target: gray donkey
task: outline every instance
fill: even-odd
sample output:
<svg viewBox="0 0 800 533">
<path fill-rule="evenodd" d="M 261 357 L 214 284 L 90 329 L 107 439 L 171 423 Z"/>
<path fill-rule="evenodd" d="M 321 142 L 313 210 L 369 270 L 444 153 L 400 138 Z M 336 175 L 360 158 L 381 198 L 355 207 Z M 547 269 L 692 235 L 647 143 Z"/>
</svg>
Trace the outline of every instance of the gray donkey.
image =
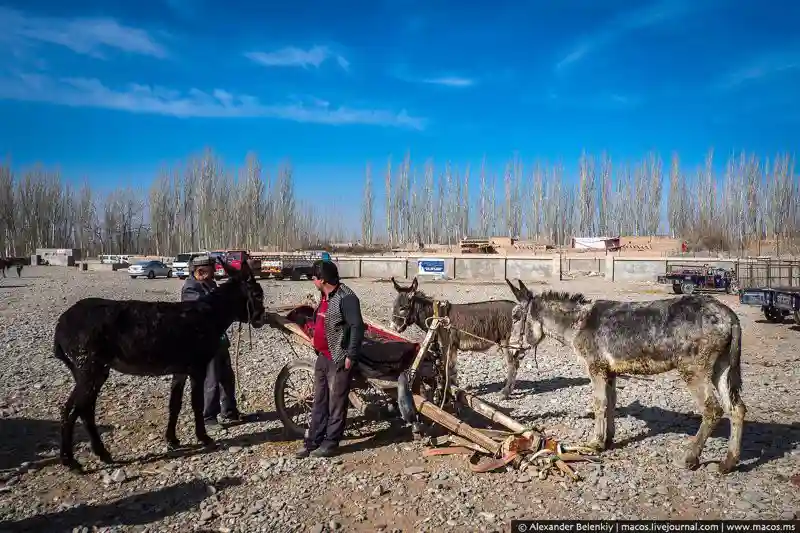
<svg viewBox="0 0 800 533">
<path fill-rule="evenodd" d="M 519 303 L 513 311 L 513 339 L 533 347 L 549 336 L 572 348 L 585 363 L 592 382 L 595 418 L 594 439 L 589 445 L 601 451 L 612 445 L 614 438 L 614 413 L 616 402 L 616 376 L 620 374 L 653 375 L 676 369 L 687 384 L 702 414 L 702 424 L 683 457 L 683 463 L 688 468 L 696 467 L 706 441 L 724 414 L 730 418 L 731 430 L 727 455 L 718 467 L 721 473 L 729 473 L 739 461 L 744 420 L 746 408 L 741 398 L 741 325 L 736 313 L 718 300 L 706 295 L 692 295 L 646 302 L 623 302 L 604 300 L 589 300 L 582 295 L 548 291 L 534 295 L 520 280 L 518 288 L 506 280 Z M 714 391 L 720 396 L 722 407 L 715 396 Z"/>
<path fill-rule="evenodd" d="M 517 303 L 510 300 L 494 300 L 460 304 L 448 304 L 442 314 L 448 317 L 451 328 L 440 331 L 440 338 L 442 353 L 449 362 L 450 383 L 457 384 L 457 350 L 487 352 L 496 347 L 505 355 L 508 369 L 506 383 L 501 392 L 502 396 L 507 399 L 513 389 L 521 360 L 524 356 L 524 352 L 514 347 L 509 347 L 509 339 L 512 329 L 512 311 Z M 390 318 L 390 325 L 400 334 L 411 325 L 415 325 L 424 331 L 428 330 L 427 319 L 433 316 L 434 300 L 418 288 L 418 282 L 416 276 L 409 287 L 402 287 L 392 277 L 392 282 L 397 293 Z"/>
</svg>

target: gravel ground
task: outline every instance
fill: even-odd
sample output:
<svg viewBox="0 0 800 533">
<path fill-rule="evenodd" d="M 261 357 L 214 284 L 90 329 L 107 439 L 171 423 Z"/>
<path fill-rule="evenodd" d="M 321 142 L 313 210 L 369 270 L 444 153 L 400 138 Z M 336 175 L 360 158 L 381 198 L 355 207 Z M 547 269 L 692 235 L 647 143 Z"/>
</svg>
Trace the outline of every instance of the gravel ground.
<svg viewBox="0 0 800 533">
<path fill-rule="evenodd" d="M 178 300 L 181 283 L 178 279 L 132 280 L 123 273 L 82 272 L 54 267 L 35 267 L 24 270 L 23 277 L 0 280 L 0 530 L 93 531 L 506 531 L 511 518 L 798 518 L 799 502 L 800 428 L 798 380 L 800 373 L 800 327 L 765 323 L 757 308 L 739 306 L 734 296 L 718 296 L 738 312 L 744 325 L 743 348 L 744 400 L 748 409 L 741 468 L 724 478 L 714 468 L 727 447 L 728 423 L 724 420 L 705 448 L 702 468 L 690 473 L 673 464 L 700 423 L 688 390 L 673 371 L 650 380 L 620 380 L 615 449 L 604 453 L 601 466 L 575 465 L 586 480 L 570 484 L 557 477 L 534 481 L 516 471 L 472 475 L 463 456 L 421 457 L 422 448 L 406 432 L 388 432 L 385 424 L 352 419 L 342 455 L 333 459 L 295 460 L 291 455 L 300 442 L 286 437 L 272 407 L 273 384 L 279 369 L 294 356 L 281 334 L 273 329 L 253 330 L 252 351 L 244 341 L 238 375 L 247 399 L 243 411 L 260 414 L 258 421 L 231 427 L 213 435 L 220 445 L 212 451 L 196 448 L 165 455 L 162 437 L 165 428 L 169 378 L 137 378 L 112 372 L 98 400 L 97 418 L 105 444 L 121 465 L 103 466 L 90 451 L 81 422 L 76 425 L 76 454 L 88 473 L 76 476 L 57 464 L 59 409 L 73 385 L 67 369 L 51 356 L 52 329 L 59 314 L 78 299 L 93 296 L 156 300 Z M 514 395 L 506 402 L 499 397 L 506 373 L 500 356 L 464 353 L 460 358 L 460 380 L 484 399 L 508 409 L 512 417 L 540 426 L 567 443 L 587 442 L 591 432 L 590 386 L 583 369 L 568 350 L 549 340 L 539 349 L 537 370 L 532 357 L 523 361 Z M 552 288 L 583 292 L 588 296 L 631 300 L 666 297 L 667 289 L 651 284 L 613 284 L 591 278 L 558 283 Z M 512 297 L 505 284 L 471 284 L 451 282 L 422 284 L 428 293 L 457 302 Z M 394 294 L 391 282 L 348 281 L 359 294 L 364 314 L 386 322 Z M 298 302 L 314 289 L 310 282 L 263 282 L 269 306 Z M 194 440 L 187 394 L 177 431 L 184 444 Z"/>
</svg>

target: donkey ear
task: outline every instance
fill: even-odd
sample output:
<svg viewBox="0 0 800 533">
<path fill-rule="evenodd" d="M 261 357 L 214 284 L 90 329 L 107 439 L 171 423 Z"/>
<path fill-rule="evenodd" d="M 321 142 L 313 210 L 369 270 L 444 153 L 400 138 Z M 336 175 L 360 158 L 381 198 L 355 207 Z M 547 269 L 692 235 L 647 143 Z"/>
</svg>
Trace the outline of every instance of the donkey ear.
<svg viewBox="0 0 800 533">
<path fill-rule="evenodd" d="M 239 272 L 233 268 L 226 262 L 220 257 L 218 255 L 217 259 L 225 271 L 228 277 L 232 279 L 239 277 Z"/>
<path fill-rule="evenodd" d="M 518 288 L 513 285 L 511 281 L 507 278 L 505 280 L 517 300 L 520 301 L 524 295 L 524 294 L 521 289 Z"/>
<path fill-rule="evenodd" d="M 523 280 L 518 280 L 520 292 L 522 292 L 524 296 L 529 298 L 533 296 L 532 292 L 526 287 L 522 281 Z"/>
<path fill-rule="evenodd" d="M 391 280 L 393 284 L 396 291 L 399 292 L 403 292 L 404 290 L 404 288 L 399 285 L 396 281 L 394 277 L 391 277 Z"/>
<path fill-rule="evenodd" d="M 244 260 L 241 262 L 240 273 L 241 271 L 241 276 L 245 279 L 249 279 L 252 275 L 252 270 L 250 266 L 249 259 L 248 260 Z"/>
<path fill-rule="evenodd" d="M 410 287 L 410 289 L 412 292 L 417 290 L 418 286 L 418 281 L 416 276 L 415 276 Z"/>
</svg>

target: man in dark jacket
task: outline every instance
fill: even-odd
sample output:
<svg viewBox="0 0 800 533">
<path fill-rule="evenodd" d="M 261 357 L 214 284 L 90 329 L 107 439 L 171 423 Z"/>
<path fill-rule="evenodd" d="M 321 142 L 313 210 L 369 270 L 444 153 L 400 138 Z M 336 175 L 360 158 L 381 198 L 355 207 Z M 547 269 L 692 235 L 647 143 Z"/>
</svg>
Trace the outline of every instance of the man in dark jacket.
<svg viewBox="0 0 800 533">
<path fill-rule="evenodd" d="M 351 373 L 358 361 L 365 330 L 359 299 L 351 289 L 340 282 L 336 265 L 330 261 L 321 260 L 314 263 L 311 278 L 321 294 L 320 303 L 314 314 L 314 347 L 318 356 L 315 366 L 314 402 L 309 432 L 303 446 L 297 453 L 297 457 L 328 457 L 335 453 L 345 429 Z"/>
<path fill-rule="evenodd" d="M 222 416 L 229 421 L 238 421 L 243 419 L 236 406 L 235 389 L 235 376 L 232 368 L 229 350 L 230 343 L 227 335 L 223 334 L 220 347 L 216 356 L 210 361 L 207 371 L 204 389 L 204 417 L 206 425 L 213 426 L 219 423 L 217 417 L 222 409 Z M 181 301 L 194 301 L 216 289 L 217 285 L 213 278 L 215 266 L 214 259 L 209 256 L 202 255 L 194 258 L 191 263 L 190 275 L 185 282 L 181 294 Z"/>
</svg>

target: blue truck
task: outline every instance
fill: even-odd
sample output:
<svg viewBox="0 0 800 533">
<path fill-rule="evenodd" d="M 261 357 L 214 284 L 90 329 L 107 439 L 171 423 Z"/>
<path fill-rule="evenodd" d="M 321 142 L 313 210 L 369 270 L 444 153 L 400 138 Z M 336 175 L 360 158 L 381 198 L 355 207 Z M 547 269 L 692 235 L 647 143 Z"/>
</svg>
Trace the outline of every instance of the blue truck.
<svg viewBox="0 0 800 533">
<path fill-rule="evenodd" d="M 774 323 L 783 323 L 787 316 L 792 316 L 796 324 L 800 325 L 800 287 L 752 287 L 741 290 L 739 299 L 741 304 L 745 305 L 760 306 L 767 320 Z"/>
<path fill-rule="evenodd" d="M 672 285 L 674 294 L 692 294 L 695 290 L 716 291 L 723 291 L 729 294 L 737 293 L 739 288 L 736 274 L 734 270 L 704 265 L 700 266 L 694 265 L 676 265 L 669 265 L 669 271 L 664 275 L 659 275 L 657 279 L 658 283 Z"/>
</svg>

